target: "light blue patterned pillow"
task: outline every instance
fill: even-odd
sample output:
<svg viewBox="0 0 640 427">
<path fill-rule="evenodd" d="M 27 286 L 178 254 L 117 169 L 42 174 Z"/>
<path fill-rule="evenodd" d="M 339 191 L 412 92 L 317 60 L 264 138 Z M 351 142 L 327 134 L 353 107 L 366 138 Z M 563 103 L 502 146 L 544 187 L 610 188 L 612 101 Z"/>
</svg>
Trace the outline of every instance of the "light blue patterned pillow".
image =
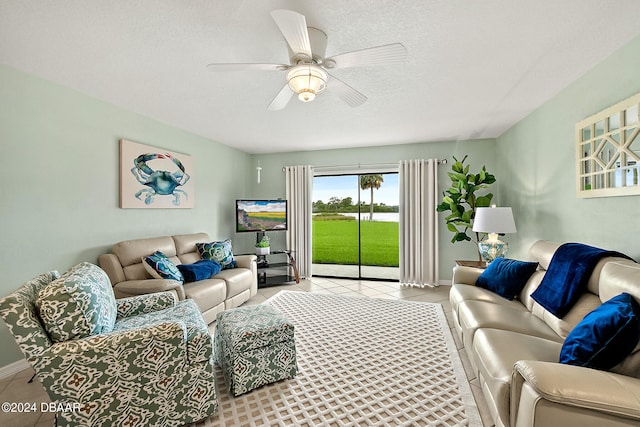
<svg viewBox="0 0 640 427">
<path fill-rule="evenodd" d="M 209 259 L 215 261 L 222 266 L 222 269 L 227 269 L 236 268 L 237 264 L 233 254 L 231 240 L 227 238 L 226 240 L 209 243 L 196 243 L 196 247 L 198 251 L 203 259 Z"/>
<path fill-rule="evenodd" d="M 104 271 L 94 264 L 84 262 L 73 267 L 61 277 L 53 281 L 40 290 L 37 295 L 35 304 L 44 327 L 52 341 L 58 342 L 82 338 L 92 335 L 110 332 L 114 326 L 117 314 L 117 306 L 110 280 Z"/>
<path fill-rule="evenodd" d="M 154 270 L 160 278 L 178 281 L 182 283 L 185 279 L 174 263 L 169 260 L 166 255 L 159 251 L 157 251 L 147 257 L 143 258 L 143 264 L 146 264 L 144 268 L 152 274 Z M 151 269 L 147 268 L 148 265 Z"/>
</svg>

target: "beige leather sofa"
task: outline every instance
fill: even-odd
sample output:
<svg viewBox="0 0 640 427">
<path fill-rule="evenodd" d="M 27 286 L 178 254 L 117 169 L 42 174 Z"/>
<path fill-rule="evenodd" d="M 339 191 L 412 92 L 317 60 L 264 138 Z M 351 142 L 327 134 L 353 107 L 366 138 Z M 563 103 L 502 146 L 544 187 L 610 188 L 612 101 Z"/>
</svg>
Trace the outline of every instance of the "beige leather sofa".
<svg viewBox="0 0 640 427">
<path fill-rule="evenodd" d="M 540 283 L 559 244 L 546 241 L 537 241 L 530 249 L 530 261 L 537 261 L 539 266 L 517 299 L 509 301 L 485 289 L 473 286 L 482 269 L 455 266 L 450 299 L 456 332 L 464 346 L 483 391 L 496 426 L 524 427 L 529 426 L 595 427 L 640 425 L 640 345 L 624 361 L 609 372 L 557 363 L 563 341 L 571 330 L 588 313 L 605 301 L 623 292 L 629 293 L 640 302 L 640 265 L 623 258 L 603 258 L 596 266 L 588 283 L 588 289 L 564 318 L 559 319 L 548 312 L 529 296 Z"/>
<path fill-rule="evenodd" d="M 116 298 L 122 298 L 155 292 L 168 291 L 174 292 L 178 300 L 191 299 L 197 304 L 207 323 L 213 323 L 218 312 L 239 306 L 257 293 L 257 267 L 255 255 L 247 255 L 235 256 L 239 268 L 223 270 L 210 279 L 184 284 L 170 280 L 152 278 L 146 271 L 142 263 L 142 258 L 160 250 L 176 265 L 193 263 L 201 258 L 196 248 L 196 243 L 207 243 L 212 241 L 206 233 L 196 233 L 125 241 L 119 242 L 112 247 L 112 253 L 99 255 L 99 264 L 111 280 Z"/>
</svg>

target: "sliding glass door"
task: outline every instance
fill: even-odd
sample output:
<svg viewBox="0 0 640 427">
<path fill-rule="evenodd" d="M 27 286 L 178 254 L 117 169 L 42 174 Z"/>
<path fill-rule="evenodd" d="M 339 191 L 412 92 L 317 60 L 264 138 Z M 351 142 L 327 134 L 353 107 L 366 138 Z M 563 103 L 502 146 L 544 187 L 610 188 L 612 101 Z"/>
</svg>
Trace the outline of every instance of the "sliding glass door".
<svg viewBox="0 0 640 427">
<path fill-rule="evenodd" d="M 372 173 L 319 176 L 314 177 L 313 193 L 312 254 L 314 276 L 398 280 L 398 207 L 399 201 L 397 173 Z"/>
</svg>

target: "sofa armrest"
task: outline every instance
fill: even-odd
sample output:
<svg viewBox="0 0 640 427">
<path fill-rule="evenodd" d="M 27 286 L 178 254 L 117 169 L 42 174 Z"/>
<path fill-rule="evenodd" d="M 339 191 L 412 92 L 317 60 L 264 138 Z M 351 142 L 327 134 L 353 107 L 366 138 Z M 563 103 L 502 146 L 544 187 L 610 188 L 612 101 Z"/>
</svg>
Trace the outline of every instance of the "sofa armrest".
<svg viewBox="0 0 640 427">
<path fill-rule="evenodd" d="M 474 267 L 462 266 L 454 266 L 453 271 L 452 284 L 460 284 L 475 285 L 477 278 L 481 275 L 484 270 L 479 268 Z"/>
<path fill-rule="evenodd" d="M 172 291 L 177 296 L 178 300 L 185 300 L 185 295 L 183 286 L 180 282 L 164 279 L 144 279 L 140 280 L 128 280 L 118 283 L 113 287 L 117 298 L 135 296 L 161 292 Z"/>
<path fill-rule="evenodd" d="M 102 254 L 98 257 L 98 261 L 100 266 L 107 274 L 112 284 L 113 285 L 126 280 L 125 274 L 121 264 L 119 260 L 116 255 L 112 253 Z"/>
<path fill-rule="evenodd" d="M 537 423 L 543 422 L 546 415 L 550 417 L 557 416 L 557 407 L 571 407 L 570 416 L 579 424 L 578 413 L 582 410 L 588 410 L 593 417 L 593 412 L 602 414 L 603 419 L 622 418 L 640 421 L 640 379 L 604 371 L 558 363 L 535 361 L 518 361 L 514 366 L 512 376 L 510 417 L 512 426 L 534 425 L 533 420 Z M 548 414 L 543 414 L 544 408 L 550 409 Z M 543 405 L 540 401 L 548 401 L 550 405 Z"/>
<path fill-rule="evenodd" d="M 95 394 L 106 388 L 113 389 L 122 386 L 124 391 L 130 386 L 156 383 L 158 379 L 171 377 L 176 370 L 185 370 L 188 362 L 187 358 L 186 327 L 183 322 L 160 322 L 135 329 L 108 333 L 75 340 L 57 343 L 48 348 L 36 359 L 32 362 L 40 380 L 48 391 L 51 398 L 62 402 L 78 402 L 83 404 L 96 398 Z"/>
<path fill-rule="evenodd" d="M 250 296 L 255 296 L 257 293 L 257 284 L 258 280 L 257 271 L 257 255 L 239 255 L 235 257 L 238 267 L 250 269 L 253 277 L 251 286 L 250 291 Z"/>
<path fill-rule="evenodd" d="M 250 269 L 255 265 L 256 265 L 257 260 L 257 256 L 255 255 L 236 255 L 235 258 L 238 267 Z"/>
<path fill-rule="evenodd" d="M 175 306 L 177 302 L 177 298 L 173 292 L 160 292 L 156 293 L 141 295 L 133 297 L 124 298 L 116 300 L 117 306 L 117 320 L 124 318 L 158 311 Z"/>
</svg>

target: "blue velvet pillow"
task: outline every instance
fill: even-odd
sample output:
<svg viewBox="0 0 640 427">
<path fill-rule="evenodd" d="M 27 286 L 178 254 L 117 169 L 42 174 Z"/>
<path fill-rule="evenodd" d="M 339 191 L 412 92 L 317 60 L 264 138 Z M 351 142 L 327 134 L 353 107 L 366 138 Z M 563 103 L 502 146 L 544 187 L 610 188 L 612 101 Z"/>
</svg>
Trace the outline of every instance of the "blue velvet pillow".
<svg viewBox="0 0 640 427">
<path fill-rule="evenodd" d="M 476 282 L 476 286 L 490 290 L 509 300 L 513 300 L 522 290 L 533 273 L 537 270 L 538 262 L 528 262 L 504 258 L 498 258 L 491 262 L 488 266 L 478 278 Z"/>
<path fill-rule="evenodd" d="M 560 355 L 560 363 L 604 370 L 610 369 L 621 362 L 631 353 L 638 343 L 640 334 L 640 307 L 633 297 L 626 292 L 612 298 L 585 316 L 581 322 L 577 324 L 564 341 Z"/>
<path fill-rule="evenodd" d="M 212 260 L 204 260 L 199 260 L 192 264 L 183 264 L 177 265 L 177 267 L 183 275 L 185 283 L 194 282 L 208 279 L 221 271 L 221 265 Z"/>
<path fill-rule="evenodd" d="M 174 280 L 182 283 L 185 279 L 174 263 L 169 260 L 166 255 L 159 251 L 157 251 L 152 254 L 144 258 L 142 261 L 152 268 L 161 278 L 166 279 Z"/>
</svg>

